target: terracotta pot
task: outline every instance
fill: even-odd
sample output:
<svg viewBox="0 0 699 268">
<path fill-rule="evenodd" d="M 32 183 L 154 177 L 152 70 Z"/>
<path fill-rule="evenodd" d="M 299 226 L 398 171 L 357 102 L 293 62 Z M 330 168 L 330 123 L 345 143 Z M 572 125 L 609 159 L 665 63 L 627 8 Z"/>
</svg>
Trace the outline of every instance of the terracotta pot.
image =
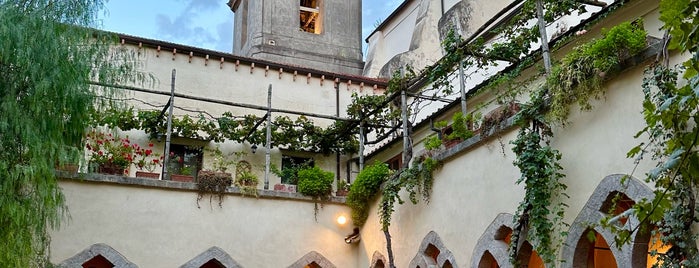
<svg viewBox="0 0 699 268">
<path fill-rule="evenodd" d="M 336 192 L 336 196 L 347 196 L 349 191 L 347 190 L 337 190 Z"/>
<path fill-rule="evenodd" d="M 74 174 L 78 173 L 78 170 L 79 166 L 74 164 L 66 164 L 64 165 L 58 166 L 57 165 L 56 170 L 69 173 L 70 174 Z"/>
<path fill-rule="evenodd" d="M 136 177 L 140 178 L 144 178 L 159 179 L 160 175 L 159 173 L 148 172 L 142 171 L 137 171 L 136 173 Z"/>
<path fill-rule="evenodd" d="M 444 144 L 445 148 L 450 148 L 462 142 L 463 140 L 459 138 L 451 140 L 447 140 L 443 141 L 443 146 Z"/>
<path fill-rule="evenodd" d="M 175 174 L 171 174 L 170 177 L 172 181 L 187 182 L 193 182 L 194 179 L 193 176 L 187 175 Z"/>
<path fill-rule="evenodd" d="M 123 175 L 125 170 L 123 167 L 112 164 L 103 164 L 98 166 L 98 173 L 104 174 L 117 175 Z"/>
<path fill-rule="evenodd" d="M 288 184 L 275 184 L 274 186 L 274 190 L 276 191 L 291 192 L 296 192 L 296 185 Z"/>
</svg>

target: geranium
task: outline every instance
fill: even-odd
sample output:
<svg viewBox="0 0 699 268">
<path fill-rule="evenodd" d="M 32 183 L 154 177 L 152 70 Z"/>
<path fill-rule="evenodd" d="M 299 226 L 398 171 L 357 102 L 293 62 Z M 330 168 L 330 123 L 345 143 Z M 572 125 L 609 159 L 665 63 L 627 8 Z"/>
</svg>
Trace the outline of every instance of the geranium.
<svg viewBox="0 0 699 268">
<path fill-rule="evenodd" d="M 88 132 L 86 139 L 86 147 L 89 152 L 91 152 L 91 162 L 101 165 L 108 165 L 126 169 L 133 163 L 135 155 L 135 146 L 132 145 L 128 137 L 122 138 L 117 135 L 95 131 Z"/>
<path fill-rule="evenodd" d="M 153 172 L 156 167 L 162 167 L 162 162 L 163 158 L 159 153 L 154 153 L 153 148 L 153 143 L 149 143 L 147 147 L 142 147 L 137 144 L 134 144 L 135 154 L 137 159 L 135 162 L 137 168 L 142 171 L 145 169 L 149 172 Z"/>
</svg>

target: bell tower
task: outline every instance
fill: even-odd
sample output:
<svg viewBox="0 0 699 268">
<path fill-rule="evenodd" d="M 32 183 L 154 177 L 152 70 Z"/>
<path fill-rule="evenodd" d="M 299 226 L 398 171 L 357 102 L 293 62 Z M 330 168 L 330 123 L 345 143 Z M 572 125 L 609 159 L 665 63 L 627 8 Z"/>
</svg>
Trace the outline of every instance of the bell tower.
<svg viewBox="0 0 699 268">
<path fill-rule="evenodd" d="M 361 0 L 229 0 L 228 5 L 235 14 L 234 21 L 234 35 L 233 54 L 248 57 L 338 73 L 353 74 L 361 74 L 363 69 L 361 35 Z"/>
</svg>

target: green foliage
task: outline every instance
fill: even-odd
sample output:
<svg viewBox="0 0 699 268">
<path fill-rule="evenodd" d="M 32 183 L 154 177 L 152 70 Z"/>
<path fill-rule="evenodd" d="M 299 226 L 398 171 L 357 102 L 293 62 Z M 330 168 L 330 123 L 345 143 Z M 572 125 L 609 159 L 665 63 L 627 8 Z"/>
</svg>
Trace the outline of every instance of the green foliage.
<svg viewBox="0 0 699 268">
<path fill-rule="evenodd" d="M 66 210 L 64 199 L 54 174 L 54 166 L 69 162 L 75 163 L 82 154 L 82 140 L 93 109 L 103 107 L 95 104 L 97 91 L 86 82 L 93 81 L 108 83 L 131 82 L 139 78 L 130 74 L 133 69 L 133 63 L 119 47 L 110 47 L 117 39 L 107 34 L 93 32 L 85 27 L 92 26 L 97 13 L 103 6 L 103 1 L 46 1 L 9 1 L 1 0 L 0 5 L 0 179 L 0 242 L 0 267 L 48 267 L 49 231 L 58 227 Z"/>
<path fill-rule="evenodd" d="M 556 258 L 556 252 L 563 239 L 556 239 L 556 230 L 563 236 L 561 228 L 565 204 L 555 199 L 561 196 L 567 197 L 564 192 L 566 185 L 559 181 L 565 176 L 561 173 L 562 168 L 559 163 L 561 155 L 558 151 L 550 147 L 548 141 L 552 134 L 542 117 L 545 111 L 544 91 L 540 90 L 533 94 L 530 101 L 518 115 L 517 121 L 521 126 L 517 138 L 511 142 L 513 146 L 513 151 L 516 155 L 516 160 L 512 163 L 520 169 L 521 177 L 517 180 L 518 184 L 524 183 L 525 195 L 519 206 L 515 216 L 516 222 L 510 245 L 510 257 L 513 264 L 517 264 L 517 256 L 519 241 L 523 230 L 527 229 L 527 238 L 547 265 L 554 265 Z"/>
<path fill-rule="evenodd" d="M 334 180 L 334 174 L 331 172 L 322 170 L 318 166 L 310 168 L 305 168 L 298 171 L 298 192 L 304 195 L 323 200 L 328 198 L 332 191 L 332 183 Z"/>
<path fill-rule="evenodd" d="M 424 142 L 424 146 L 426 150 L 431 151 L 429 150 L 434 150 L 440 148 L 442 144 L 442 139 L 435 135 L 428 137 Z"/>
<path fill-rule="evenodd" d="M 347 205 L 352 209 L 352 220 L 355 226 L 362 227 L 365 223 L 367 219 L 369 210 L 369 204 L 379 191 L 382 184 L 390 175 L 392 173 L 387 164 L 379 162 L 374 163 L 374 164 L 367 166 L 358 174 L 356 179 L 350 187 L 350 191 L 346 200 Z"/>
<path fill-rule="evenodd" d="M 214 149 L 204 149 L 208 152 L 209 152 L 212 159 L 212 169 L 215 171 L 222 172 L 226 172 L 227 168 L 236 163 L 236 159 L 228 159 L 228 156 L 225 154 L 220 150 L 220 146 L 217 145 Z"/>
<path fill-rule="evenodd" d="M 646 70 L 642 86 L 644 95 L 643 114 L 646 125 L 636 136 L 649 138 L 630 150 L 626 156 L 635 159 L 637 163 L 650 153 L 652 160 L 657 161 L 656 166 L 646 174 L 646 181 L 656 186 L 654 198 L 650 200 L 641 200 L 633 206 L 634 214 L 642 222 L 634 229 L 654 227 L 653 235 L 659 236 L 661 244 L 673 246 L 665 253 L 651 252 L 659 261 L 654 267 L 699 267 L 699 251 L 696 245 L 697 235 L 691 231 L 697 222 L 696 209 L 696 190 L 699 185 L 699 119 L 699 71 L 699 39 L 696 30 L 699 24 L 699 3 L 695 1 L 677 0 L 662 0 L 660 4 L 660 18 L 671 37 L 668 47 L 683 52 L 690 52 L 694 54 L 679 67 L 668 67 L 668 58 L 663 58 L 664 64 L 657 63 Z M 619 245 L 630 242 L 630 232 L 610 223 L 608 218 L 601 222 L 616 233 L 616 240 Z M 662 55 L 667 57 L 669 51 L 663 51 Z M 680 72 L 685 80 L 679 80 Z"/>
<path fill-rule="evenodd" d="M 419 201 L 418 197 L 422 197 L 423 201 L 429 202 L 433 180 L 433 171 L 441 165 L 437 160 L 427 157 L 419 161 L 415 161 L 411 167 L 404 169 L 390 177 L 385 184 L 382 193 L 382 197 L 379 209 L 379 215 L 383 232 L 387 231 L 390 224 L 396 201 L 399 205 L 404 203 L 400 196 L 400 191 L 404 190 L 408 193 L 410 201 L 416 205 Z"/>
<path fill-rule="evenodd" d="M 259 179 L 253 172 L 243 171 L 236 176 L 235 185 L 240 188 L 242 194 L 249 195 L 257 197 L 258 193 L 257 192 L 257 186 L 259 183 Z"/>
<path fill-rule="evenodd" d="M 634 213 L 643 222 L 639 228 L 658 227 L 653 232 L 660 235 L 660 241 L 666 245 L 672 245 L 672 249 L 663 254 L 653 252 L 661 263 L 658 267 L 677 267 L 681 266 L 692 267 L 699 265 L 699 252 L 695 242 L 698 236 L 692 232 L 692 226 L 697 222 L 696 211 L 696 189 L 699 184 L 699 113 L 699 76 L 690 77 L 689 83 L 678 83 L 678 70 L 657 64 L 646 71 L 643 86 L 644 99 L 643 110 L 646 127 L 635 136 L 648 136 L 649 140 L 631 149 L 627 156 L 640 160 L 647 154 L 651 155 L 653 160 L 657 160 L 656 167 L 648 172 L 646 181 L 655 185 L 656 189 L 654 198 L 650 200 L 641 200 L 634 207 Z M 630 240 L 630 235 L 615 225 L 605 224 L 616 232 L 618 243 L 623 244 Z"/>
<path fill-rule="evenodd" d="M 468 114 L 467 116 L 463 116 L 462 112 L 456 112 L 452 118 L 452 133 L 449 134 L 447 138 L 451 140 L 458 139 L 466 140 L 474 136 L 474 132 L 470 130 L 468 126 L 469 122 L 472 124 L 473 118 L 473 114 Z"/>
<path fill-rule="evenodd" d="M 560 64 L 554 67 L 546 82 L 552 98 L 548 116 L 552 122 L 565 123 L 569 114 L 570 106 L 576 102 L 584 111 L 592 108 L 588 101 L 592 97 L 599 98 L 603 92 L 601 85 L 606 76 L 616 68 L 622 59 L 636 54 L 646 47 L 646 33 L 639 20 L 633 23 L 627 22 L 618 25 L 607 31 L 603 31 L 603 37 L 584 44 L 575 48 L 562 59 Z"/>
<path fill-rule="evenodd" d="M 325 129 L 314 125 L 313 121 L 304 116 L 300 116 L 294 120 L 286 116 L 278 116 L 272 122 L 272 145 L 295 151 L 309 151 L 327 154 L 334 152 L 353 153 L 357 151 L 358 144 L 354 136 L 355 132 L 339 133 L 338 127 L 342 124 L 337 123 Z M 231 112 L 225 112 L 219 118 L 209 119 L 201 113 L 194 116 L 188 115 L 174 116 L 172 120 L 172 134 L 176 136 L 194 139 L 212 140 L 216 142 L 222 142 L 226 140 L 256 144 L 264 144 L 266 139 L 266 128 L 263 124 L 255 127 L 262 118 L 255 115 L 234 116 Z M 161 138 L 166 134 L 167 115 L 160 116 L 160 110 L 142 110 L 135 113 L 132 107 L 124 109 L 114 108 L 93 114 L 93 126 L 102 126 L 117 127 L 123 130 L 142 129 L 153 139 Z"/>
<path fill-rule="evenodd" d="M 197 188 L 198 192 L 197 201 L 197 207 L 200 208 L 199 201 L 202 200 L 205 195 L 210 194 L 210 204 L 212 201 L 214 196 L 217 196 L 219 208 L 220 206 L 221 208 L 224 195 L 227 187 L 231 185 L 232 181 L 231 174 L 227 173 L 207 171 L 200 171 L 197 177 Z"/>
<path fill-rule="evenodd" d="M 334 174 L 331 172 L 323 170 L 316 166 L 317 167 L 311 167 L 300 169 L 298 172 L 298 192 L 306 196 L 312 197 L 316 202 L 314 205 L 314 215 L 317 222 L 318 205 L 318 201 L 325 201 L 330 198 L 332 191 L 332 184 L 334 180 Z"/>
</svg>

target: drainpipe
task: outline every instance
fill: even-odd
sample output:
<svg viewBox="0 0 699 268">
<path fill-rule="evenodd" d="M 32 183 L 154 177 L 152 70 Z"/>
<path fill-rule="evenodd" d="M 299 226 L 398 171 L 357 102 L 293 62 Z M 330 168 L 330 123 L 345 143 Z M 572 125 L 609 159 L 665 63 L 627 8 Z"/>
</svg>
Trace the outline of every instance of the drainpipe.
<svg viewBox="0 0 699 268">
<path fill-rule="evenodd" d="M 167 168 L 170 159 L 169 158 L 171 139 L 172 125 L 172 121 L 174 102 L 175 81 L 176 77 L 176 69 L 172 69 L 171 85 L 171 89 L 170 102 L 167 122 L 166 139 L 165 149 L 164 156 L 164 164 L 162 167 L 162 175 L 163 173 L 162 180 L 169 179 L 169 174 Z"/>
<path fill-rule="evenodd" d="M 442 133 L 441 129 L 438 129 L 434 127 L 434 125 L 433 118 L 430 118 L 430 130 L 431 130 L 437 133 L 439 139 L 441 140 L 442 138 Z"/>
<path fill-rule="evenodd" d="M 336 102 L 336 115 L 339 119 L 340 115 L 340 111 L 339 86 L 339 81 L 334 83 L 334 85 L 336 96 L 335 100 Z M 341 174 L 340 151 L 336 152 L 336 181 L 340 181 L 341 179 L 340 172 Z M 347 178 L 347 182 L 349 183 L 349 175 Z"/>
</svg>

